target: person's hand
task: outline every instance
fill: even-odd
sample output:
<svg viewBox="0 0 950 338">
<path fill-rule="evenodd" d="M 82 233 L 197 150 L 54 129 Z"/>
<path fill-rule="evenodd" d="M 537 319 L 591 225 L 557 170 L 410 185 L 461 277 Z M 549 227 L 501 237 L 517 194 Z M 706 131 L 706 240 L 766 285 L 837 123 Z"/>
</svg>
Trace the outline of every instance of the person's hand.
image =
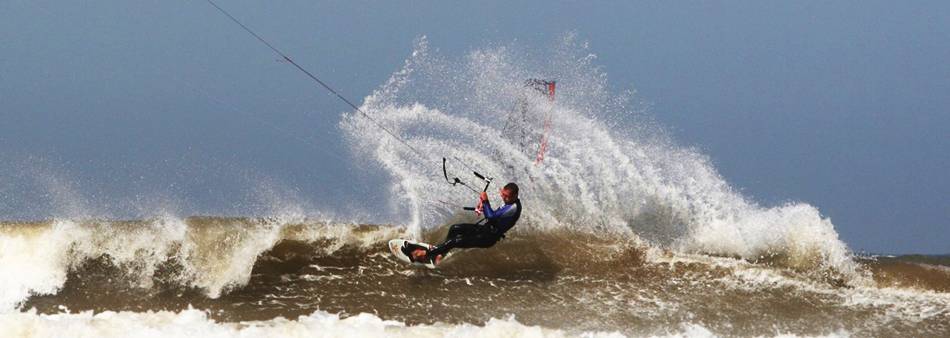
<svg viewBox="0 0 950 338">
<path fill-rule="evenodd" d="M 479 196 L 480 202 L 483 202 L 488 200 L 488 198 L 487 193 L 483 191 L 484 192 L 481 192 Z"/>
<path fill-rule="evenodd" d="M 483 212 L 483 204 L 481 203 L 477 203 L 479 204 L 475 207 L 475 211 L 476 215 L 481 215 Z"/>
</svg>

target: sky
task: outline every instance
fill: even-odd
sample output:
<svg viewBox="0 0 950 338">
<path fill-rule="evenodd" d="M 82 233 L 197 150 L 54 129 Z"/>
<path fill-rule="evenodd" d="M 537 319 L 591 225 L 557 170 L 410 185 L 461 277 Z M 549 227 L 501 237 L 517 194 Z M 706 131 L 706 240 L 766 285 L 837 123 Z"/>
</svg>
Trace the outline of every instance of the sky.
<svg viewBox="0 0 950 338">
<path fill-rule="evenodd" d="M 443 55 L 462 56 L 473 50 L 499 44 L 517 45 L 528 50 L 546 49 L 571 32 L 588 43 L 614 92 L 633 90 L 680 144 L 701 150 L 736 190 L 765 206 L 800 201 L 814 205 L 834 223 L 842 239 L 855 251 L 894 253 L 950 253 L 950 122 L 950 3 L 943 1 L 888 2 L 882 1 L 789 2 L 477 1 L 472 2 L 398 1 L 222 1 L 218 3 L 351 100 L 361 101 L 402 66 L 420 35 Z M 357 168 L 337 126 L 347 108 L 203 1 L 85 1 L 81 2 L 4 0 L 0 2 L 0 193 L 0 219 L 80 215 L 130 217 L 165 208 L 186 214 L 235 214 L 274 204 L 261 196 L 271 194 L 340 215 L 371 214 L 374 206 L 386 204 L 384 180 Z"/>
</svg>

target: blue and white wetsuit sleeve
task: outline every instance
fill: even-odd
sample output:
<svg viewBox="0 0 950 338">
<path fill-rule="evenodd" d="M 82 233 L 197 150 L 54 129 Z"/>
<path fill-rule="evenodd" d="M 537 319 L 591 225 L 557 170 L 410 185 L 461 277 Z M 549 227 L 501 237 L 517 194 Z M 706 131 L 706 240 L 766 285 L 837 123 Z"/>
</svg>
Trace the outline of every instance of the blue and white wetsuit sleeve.
<svg viewBox="0 0 950 338">
<path fill-rule="evenodd" d="M 501 207 L 496 210 L 492 209 L 489 201 L 487 200 L 483 202 L 483 211 L 485 218 L 490 219 L 494 219 L 503 217 L 506 213 L 511 208 L 513 204 L 508 204 Z"/>
</svg>

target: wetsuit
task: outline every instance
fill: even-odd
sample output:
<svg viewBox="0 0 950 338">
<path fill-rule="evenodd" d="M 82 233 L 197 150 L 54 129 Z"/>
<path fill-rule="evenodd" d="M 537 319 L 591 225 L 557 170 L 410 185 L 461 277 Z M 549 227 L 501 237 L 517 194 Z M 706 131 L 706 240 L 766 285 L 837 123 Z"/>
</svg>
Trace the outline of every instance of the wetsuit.
<svg viewBox="0 0 950 338">
<path fill-rule="evenodd" d="M 451 226 L 445 241 L 429 250 L 427 256 L 430 260 L 439 255 L 444 255 L 453 248 L 471 248 L 475 247 L 484 248 L 491 247 L 499 240 L 504 237 L 504 233 L 511 229 L 520 217 L 522 209 L 520 199 L 516 199 L 513 203 L 505 205 L 497 209 L 492 209 L 489 201 L 485 200 L 482 205 L 485 219 L 474 224 L 469 223 L 455 224 Z"/>
</svg>

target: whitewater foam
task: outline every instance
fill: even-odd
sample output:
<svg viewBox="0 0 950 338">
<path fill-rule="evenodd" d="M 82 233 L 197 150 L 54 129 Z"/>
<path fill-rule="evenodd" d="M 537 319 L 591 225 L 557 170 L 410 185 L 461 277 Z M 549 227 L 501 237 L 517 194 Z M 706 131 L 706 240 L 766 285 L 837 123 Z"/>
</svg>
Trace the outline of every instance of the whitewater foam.
<svg viewBox="0 0 950 338">
<path fill-rule="evenodd" d="M 454 325 L 446 324 L 420 325 L 411 326 L 398 321 L 386 320 L 366 313 L 344 318 L 338 315 L 320 311 L 291 320 L 280 318 L 264 321 L 255 321 L 235 323 L 218 323 L 210 319 L 205 311 L 190 309 L 179 312 L 160 311 L 156 312 L 114 312 L 108 311 L 96 314 L 89 311 L 78 313 L 38 314 L 34 311 L 0 314 L 0 332 L 7 336 L 28 338 L 61 337 L 64 331 L 75 337 L 160 337 L 164 338 L 179 337 L 401 337 L 585 337 L 623 337 L 620 333 L 598 332 L 570 333 L 560 330 L 524 325 L 512 318 L 504 319 L 491 319 L 482 326 L 467 324 Z M 703 332 L 700 327 L 692 327 L 688 333 Z"/>
<path fill-rule="evenodd" d="M 0 294 L 0 311 L 8 311 L 31 294 L 52 294 L 62 287 L 71 264 L 70 258 L 67 252 L 71 237 L 66 229 L 75 227 L 72 223 L 55 222 L 47 232 L 42 229 L 29 229 L 32 231 L 15 231 L 10 227 L 0 228 Z"/>
<path fill-rule="evenodd" d="M 46 222 L 7 224 L 0 228 L 0 311 L 11 311 L 31 295 L 52 295 L 64 286 L 68 274 L 92 260 L 104 259 L 124 273 L 123 277 L 141 288 L 151 288 L 158 270 L 164 265 L 173 264 L 180 267 L 171 278 L 181 286 L 200 288 L 209 298 L 215 298 L 232 288 L 246 285 L 251 276 L 252 269 L 262 253 L 273 248 L 281 240 L 293 240 L 303 242 L 324 241 L 323 254 L 329 254 L 348 244 L 360 247 L 367 247 L 386 238 L 392 238 L 406 230 L 398 227 L 374 227 L 369 230 L 362 230 L 356 225 L 317 222 L 298 217 L 276 217 L 254 220 L 235 218 L 205 219 L 201 218 L 183 219 L 169 216 L 148 221 L 54 220 Z"/>
<path fill-rule="evenodd" d="M 415 338 L 438 337 L 527 337 L 536 338 L 547 337 L 618 338 L 626 336 L 617 332 L 576 332 L 525 325 L 510 317 L 504 319 L 492 318 L 482 325 L 456 324 L 409 325 L 400 321 L 385 320 L 371 314 L 364 313 L 344 318 L 339 315 L 320 311 L 291 320 L 280 318 L 264 321 L 253 321 L 234 323 L 218 323 L 208 318 L 206 311 L 189 309 L 178 312 L 162 311 L 141 313 L 108 311 L 95 314 L 90 311 L 76 313 L 38 314 L 34 311 L 0 314 L 0 332 L 7 336 L 27 338 L 61 337 L 64 332 L 69 332 L 71 337 L 146 337 L 151 338 L 200 337 L 410 337 Z M 684 323 L 677 329 L 664 334 L 643 335 L 651 337 L 717 337 L 715 333 L 700 324 Z M 817 337 L 850 337 L 847 331 L 841 330 Z M 793 334 L 776 333 L 774 337 L 798 337 Z"/>
<path fill-rule="evenodd" d="M 180 310 L 193 303 L 216 311 L 203 317 L 243 324 L 258 319 L 277 326 L 281 316 L 296 316 L 319 309 L 336 311 L 341 318 L 357 312 L 373 312 L 378 318 L 390 318 L 452 330 L 458 325 L 442 326 L 427 320 L 426 313 L 437 313 L 456 322 L 483 323 L 489 318 L 515 313 L 527 323 L 552 328 L 551 334 L 573 335 L 603 327 L 629 334 L 703 335 L 690 331 L 689 323 L 703 323 L 702 330 L 742 335 L 741 328 L 732 327 L 732 321 L 743 323 L 756 317 L 742 312 L 750 307 L 780 321 L 746 324 L 756 335 L 788 332 L 822 334 L 841 328 L 866 333 L 886 333 L 892 326 L 920 333 L 943 332 L 942 319 L 950 316 L 950 295 L 926 290 L 832 285 L 803 271 L 727 257 L 666 252 L 648 246 L 642 254 L 636 242 L 608 240 L 572 232 L 522 231 L 490 250 L 467 254 L 436 272 L 412 270 L 390 259 L 383 245 L 388 238 L 406 236 L 405 227 L 333 224 L 294 218 L 246 219 L 197 217 L 193 218 L 138 221 L 54 221 L 36 224 L 4 224 L 0 244 L 16 250 L 34 245 L 46 254 L 22 251 L 19 264 L 11 264 L 13 257 L 3 256 L 5 273 L 0 279 L 8 302 L 4 314 L 16 314 L 14 306 L 33 294 L 53 294 L 65 287 L 61 296 L 31 297 L 18 309 L 37 308 L 25 315 L 55 315 L 59 305 L 105 313 L 136 309 L 141 316 L 154 315 L 156 310 Z M 817 327 L 802 326 L 795 321 L 796 312 L 811 309 L 821 324 Z M 85 314 L 91 326 L 127 325 L 100 320 L 99 315 Z M 212 323 L 214 327 L 224 325 L 230 334 L 244 334 L 229 324 Z M 157 315 L 175 317 L 166 321 L 184 320 L 180 312 Z M 771 306 L 790 303 L 792 308 L 772 311 Z M 127 283 L 148 290 L 129 289 L 119 284 Z M 224 260 L 241 266 L 220 266 Z M 48 317 L 66 321 L 79 318 Z M 560 250 L 542 250 L 553 245 Z M 152 279 L 163 284 L 150 286 Z M 198 288 L 201 293 L 183 289 Z"/>
<path fill-rule="evenodd" d="M 950 315 L 950 294 L 924 290 L 892 288 L 884 288 L 865 285 L 848 288 L 835 287 L 801 276 L 795 276 L 793 272 L 769 269 L 745 263 L 738 263 L 731 269 L 732 273 L 727 277 L 718 280 L 727 287 L 743 289 L 753 292 L 759 292 L 770 289 L 784 289 L 792 292 L 821 294 L 834 299 L 836 303 L 852 309 L 865 308 L 875 308 L 884 309 L 888 314 L 882 318 L 890 320 L 918 322 L 924 320 L 941 316 Z"/>
<path fill-rule="evenodd" d="M 345 114 L 341 126 L 355 151 L 374 161 L 392 177 L 392 200 L 410 203 L 409 214 L 396 217 L 409 218 L 413 234 L 439 226 L 452 211 L 439 201 L 448 200 L 451 204 L 466 205 L 472 202 L 464 190 L 447 184 L 441 179 L 438 156 L 459 160 L 450 162 L 449 171 L 466 173 L 460 161 L 496 178 L 496 182 L 515 181 L 522 183 L 521 196 L 525 209 L 519 226 L 544 230 L 567 229 L 643 239 L 653 245 L 685 253 L 711 254 L 749 259 L 782 256 L 791 268 L 831 270 L 849 282 L 863 283 L 864 278 L 831 223 L 814 207 L 803 202 L 763 208 L 733 190 L 702 153 L 676 145 L 644 116 L 628 95 L 610 95 L 605 76 L 593 63 L 594 57 L 569 36 L 554 55 L 539 63 L 522 60 L 512 47 L 473 51 L 463 60 L 451 61 L 432 54 L 423 38 L 404 67 L 379 89 L 365 99 L 361 109 L 429 158 L 422 158 L 359 114 Z M 534 164 L 536 148 L 523 150 L 502 125 L 516 104 L 525 104 L 538 120 L 550 117 L 552 131 L 548 136 L 549 149 L 542 164 Z M 521 85 L 526 78 L 557 78 L 560 92 L 555 103 L 539 97 Z"/>
</svg>

